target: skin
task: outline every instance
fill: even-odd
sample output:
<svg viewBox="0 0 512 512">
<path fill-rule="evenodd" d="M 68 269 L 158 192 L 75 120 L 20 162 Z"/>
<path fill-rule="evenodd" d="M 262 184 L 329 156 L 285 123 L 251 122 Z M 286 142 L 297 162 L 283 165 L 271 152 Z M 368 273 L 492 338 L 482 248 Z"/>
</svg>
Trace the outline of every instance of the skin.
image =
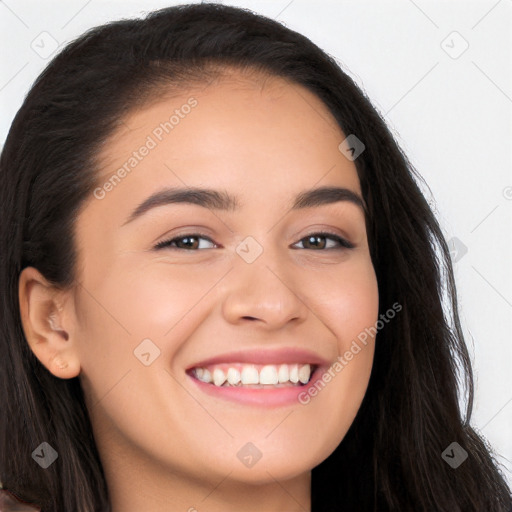
<svg viewBox="0 0 512 512">
<path fill-rule="evenodd" d="M 374 353 L 373 338 L 309 404 L 269 408 L 232 403 L 206 395 L 185 375 L 185 369 L 206 358 L 241 349 L 306 348 L 333 362 L 348 349 L 355 338 L 378 319 L 378 286 L 369 251 L 363 210 L 347 201 L 290 212 L 290 204 L 298 193 L 323 186 L 340 186 L 362 195 L 355 165 L 337 149 L 345 137 L 325 105 L 308 90 L 278 78 L 248 78 L 234 72 L 218 82 L 157 101 L 132 113 L 103 147 L 100 183 L 104 183 L 172 112 L 193 96 L 199 103 L 104 199 L 89 198 L 77 221 L 76 234 L 79 251 L 79 283 L 70 290 L 55 290 L 34 267 L 25 269 L 20 276 L 20 307 L 25 335 L 35 355 L 57 378 L 81 378 L 93 428 L 108 483 L 113 512 L 146 511 L 310 511 L 311 469 L 327 458 L 341 441 L 357 413 L 368 384 Z M 144 199 L 161 188 L 187 185 L 223 190 L 237 196 L 242 208 L 238 212 L 216 211 L 189 204 L 162 205 L 123 226 L 129 215 Z M 327 229 L 355 244 L 354 249 L 331 249 L 307 245 L 307 235 Z M 208 236 L 195 251 L 175 248 L 153 249 L 159 241 L 200 231 Z M 146 367 L 134 355 L 135 348 L 147 337 L 160 349 L 160 356 Z M 235 250 L 250 235 L 262 246 L 263 253 L 249 265 Z M 263 455 L 250 469 L 240 462 L 236 453 L 251 441 Z M 327 237 L 319 242 L 338 247 L 335 241 Z"/>
</svg>

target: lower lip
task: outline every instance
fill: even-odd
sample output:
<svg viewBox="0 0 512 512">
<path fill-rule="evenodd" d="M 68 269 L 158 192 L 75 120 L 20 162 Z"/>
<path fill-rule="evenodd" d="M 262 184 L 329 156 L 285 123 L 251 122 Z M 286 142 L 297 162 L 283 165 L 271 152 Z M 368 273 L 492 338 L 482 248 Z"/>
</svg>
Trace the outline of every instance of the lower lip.
<svg viewBox="0 0 512 512">
<path fill-rule="evenodd" d="M 254 388 L 215 386 L 215 385 L 203 382 L 188 374 L 187 375 L 201 391 L 212 396 L 238 403 L 243 404 L 267 407 L 280 407 L 300 404 L 299 395 L 308 394 L 308 390 L 320 379 L 327 367 L 317 367 L 311 376 L 310 380 L 306 385 L 277 388 L 272 387 L 264 388 Z"/>
</svg>

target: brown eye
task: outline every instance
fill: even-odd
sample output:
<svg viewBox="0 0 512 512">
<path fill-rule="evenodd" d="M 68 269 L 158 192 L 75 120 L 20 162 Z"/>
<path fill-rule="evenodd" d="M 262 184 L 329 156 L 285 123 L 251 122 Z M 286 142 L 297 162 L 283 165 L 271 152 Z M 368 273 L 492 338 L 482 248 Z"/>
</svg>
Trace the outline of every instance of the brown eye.
<svg viewBox="0 0 512 512">
<path fill-rule="evenodd" d="M 155 247 L 155 249 L 169 248 L 174 249 L 191 250 L 195 250 L 199 249 L 200 240 L 207 240 L 214 244 L 214 242 L 208 237 L 199 233 L 193 234 L 188 234 L 159 242 Z"/>
<path fill-rule="evenodd" d="M 303 243 L 305 249 L 314 250 L 327 250 L 346 249 L 350 249 L 354 248 L 354 245 L 342 238 L 337 235 L 330 233 L 312 233 L 301 240 L 299 243 Z M 327 240 L 331 239 L 335 241 L 339 245 L 332 247 L 327 247 Z"/>
<path fill-rule="evenodd" d="M 337 235 L 330 233 L 313 233 L 303 238 L 299 243 L 303 243 L 304 249 L 311 250 L 320 250 L 353 249 L 354 245 Z M 215 243 L 208 237 L 199 233 L 191 233 L 159 242 L 154 249 L 161 249 L 165 248 L 169 249 L 188 250 L 195 251 L 199 249 L 207 249 L 207 247 L 200 247 L 200 240 L 206 240 L 215 245 Z M 334 241 L 338 245 L 327 247 L 328 240 Z"/>
</svg>

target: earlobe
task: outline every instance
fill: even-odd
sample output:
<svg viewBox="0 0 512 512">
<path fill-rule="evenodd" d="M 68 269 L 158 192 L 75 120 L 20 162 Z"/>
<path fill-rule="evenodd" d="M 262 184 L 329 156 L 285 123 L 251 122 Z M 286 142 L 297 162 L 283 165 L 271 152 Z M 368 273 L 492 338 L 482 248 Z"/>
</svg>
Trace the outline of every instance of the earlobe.
<svg viewBox="0 0 512 512">
<path fill-rule="evenodd" d="M 46 280 L 38 270 L 32 267 L 26 267 L 21 273 L 19 279 L 19 302 L 22 327 L 27 341 L 32 351 L 39 360 L 51 373 L 57 377 L 65 379 L 76 377 L 80 372 L 80 366 L 76 341 L 72 335 L 74 326 L 72 321 L 74 317 L 72 309 L 74 306 L 68 293 L 57 288 Z"/>
</svg>

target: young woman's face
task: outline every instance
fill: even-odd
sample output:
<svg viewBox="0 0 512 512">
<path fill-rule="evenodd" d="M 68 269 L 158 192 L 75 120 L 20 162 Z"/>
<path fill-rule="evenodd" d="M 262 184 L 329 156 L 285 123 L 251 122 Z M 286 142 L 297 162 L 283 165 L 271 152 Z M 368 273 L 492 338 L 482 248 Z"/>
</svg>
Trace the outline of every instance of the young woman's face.
<svg viewBox="0 0 512 512">
<path fill-rule="evenodd" d="M 356 354 L 353 343 L 378 317 L 378 287 L 368 247 L 364 211 L 349 195 L 362 196 L 354 162 L 337 148 L 346 137 L 322 102 L 305 88 L 276 79 L 267 80 L 264 87 L 235 77 L 152 105 L 133 113 L 103 148 L 99 186 L 80 214 L 76 227 L 79 256 L 79 281 L 74 297 L 76 320 L 72 338 L 81 367 L 80 378 L 85 391 L 98 446 L 107 471 L 116 471 L 113 460 L 218 484 L 224 477 L 255 483 L 291 478 L 312 469 L 336 448 L 352 423 L 368 386 L 374 350 L 371 336 Z M 319 194 L 293 207 L 300 196 L 325 187 L 347 189 L 348 193 Z M 241 377 L 246 382 L 284 380 L 281 384 L 217 386 L 227 375 L 234 384 Z M 173 202 L 173 193 L 198 188 L 210 191 Z M 293 384 L 288 379 L 308 378 L 307 363 L 315 370 L 308 385 Z M 192 369 L 197 368 L 205 381 L 209 372 L 217 383 L 200 382 Z M 160 198 L 135 213 L 136 209 L 156 193 Z M 346 249 L 336 237 L 346 240 L 355 247 Z M 335 361 L 329 379 L 321 376 Z M 231 208 L 224 205 L 228 196 L 235 200 Z"/>
</svg>

